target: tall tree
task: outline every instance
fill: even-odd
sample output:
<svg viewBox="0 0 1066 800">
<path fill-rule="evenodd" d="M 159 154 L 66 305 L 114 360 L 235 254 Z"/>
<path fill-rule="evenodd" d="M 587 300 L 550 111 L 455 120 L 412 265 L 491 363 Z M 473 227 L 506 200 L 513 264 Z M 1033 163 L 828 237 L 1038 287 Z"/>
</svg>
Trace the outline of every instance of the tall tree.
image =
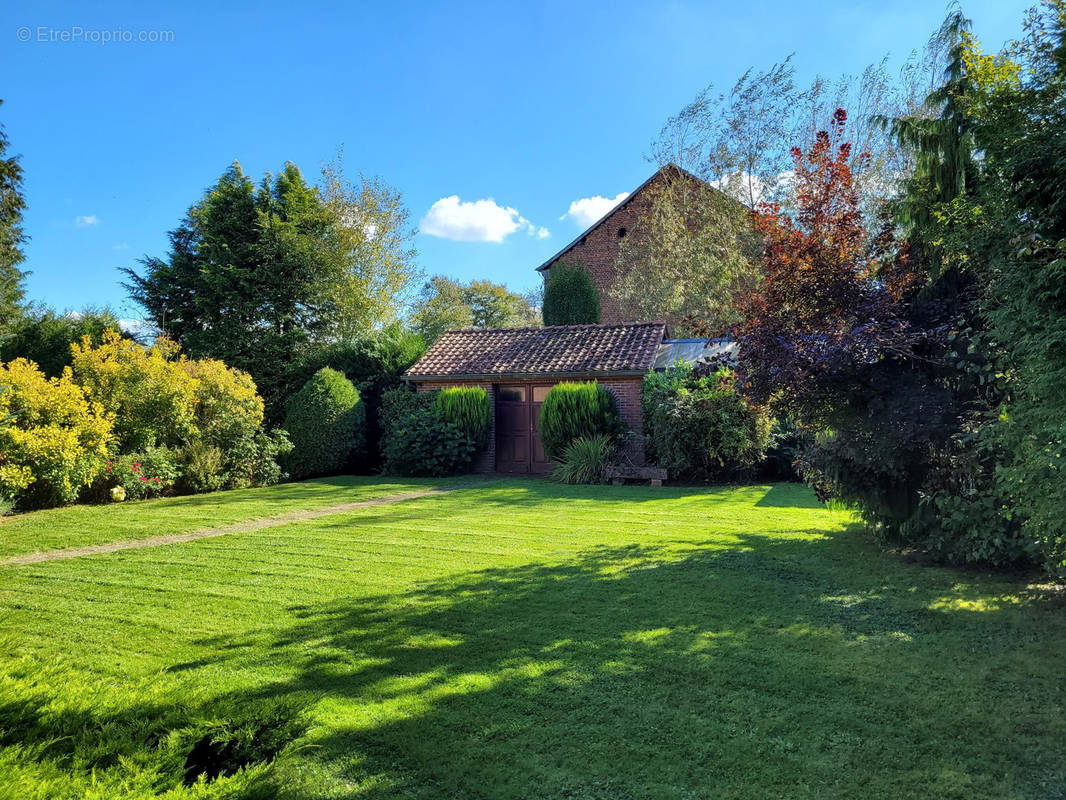
<svg viewBox="0 0 1066 800">
<path fill-rule="evenodd" d="M 306 183 L 296 165 L 287 164 L 277 176 L 267 176 L 257 188 L 235 162 L 170 235 L 171 249 L 167 257 L 143 259 L 144 275 L 127 268 L 127 289 L 157 327 L 175 340 L 193 357 L 214 357 L 251 374 L 275 416 L 283 399 L 275 395 L 274 387 L 285 385 L 284 376 L 310 342 L 336 332 L 339 313 L 336 288 L 345 275 L 344 249 L 337 246 L 337 225 L 330 209 L 316 189 Z"/>
<path fill-rule="evenodd" d="M 416 263 L 417 252 L 412 244 L 415 232 L 400 192 L 380 179 L 360 174 L 354 182 L 345 178 L 343 156 L 341 152 L 334 161 L 324 166 L 322 172 L 322 190 L 325 201 L 337 224 L 336 241 L 344 267 L 336 287 L 339 333 L 345 337 L 378 329 L 397 320 L 401 309 L 406 305 L 421 275 Z"/>
<path fill-rule="evenodd" d="M 734 297 L 748 295 L 757 285 L 760 273 L 757 261 L 758 245 L 749 210 L 731 196 L 682 172 L 647 188 L 649 200 L 638 221 L 620 242 L 616 279 L 610 290 L 625 319 L 666 319 L 675 333 L 682 335 L 690 333 L 722 335 L 740 320 Z"/>
<path fill-rule="evenodd" d="M 912 247 L 920 252 L 926 260 L 935 263 L 936 215 L 938 208 L 975 189 L 978 176 L 977 150 L 972 121 L 966 110 L 967 97 L 972 93 L 972 79 L 968 69 L 966 55 L 974 42 L 970 34 L 971 22 L 957 9 L 950 13 L 930 41 L 929 51 L 947 53 L 941 81 L 924 99 L 921 106 L 909 113 L 892 118 L 878 114 L 874 120 L 895 138 L 901 148 L 912 156 L 911 172 L 904 192 L 896 202 L 896 216 Z"/>
<path fill-rule="evenodd" d="M 23 213 L 26 207 L 22 186 L 23 174 L 19 156 L 9 154 L 10 142 L 4 126 L 0 123 L 0 330 L 4 329 L 16 316 L 24 296 L 24 280 L 27 273 L 19 268 L 25 259 L 22 247 L 27 238 L 22 227 Z"/>
<path fill-rule="evenodd" d="M 474 280 L 466 284 L 438 275 L 426 283 L 411 309 L 410 322 L 412 329 L 423 336 L 427 344 L 432 344 L 448 329 L 475 327 L 520 327 L 540 324 L 538 314 L 526 297 L 508 290 L 505 286 L 485 280 Z"/>
</svg>

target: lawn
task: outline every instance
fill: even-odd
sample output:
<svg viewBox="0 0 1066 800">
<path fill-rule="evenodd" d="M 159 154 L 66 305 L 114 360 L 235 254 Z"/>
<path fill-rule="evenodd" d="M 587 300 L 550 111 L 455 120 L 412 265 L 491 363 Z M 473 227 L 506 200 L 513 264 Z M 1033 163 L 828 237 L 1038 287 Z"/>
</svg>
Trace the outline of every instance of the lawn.
<svg viewBox="0 0 1066 800">
<path fill-rule="evenodd" d="M 1066 604 L 1059 593 L 1008 577 L 910 564 L 880 552 L 846 513 L 822 509 L 804 487 L 789 485 L 710 488 L 563 487 L 539 480 L 504 480 L 435 496 L 361 509 L 247 533 L 0 569 L 0 798 L 206 797 L 475 798 L 1049 798 L 1066 796 Z M 134 538 L 138 522 L 158 527 L 181 500 L 109 508 L 54 511 L 0 524 L 7 553 L 43 547 L 85 543 L 81 520 L 90 515 L 96 541 Z M 342 479 L 211 497 L 212 516 L 232 521 L 277 513 L 278 502 L 338 504 L 381 492 L 373 481 Z M 190 511 L 183 529 L 203 519 Z"/>
</svg>

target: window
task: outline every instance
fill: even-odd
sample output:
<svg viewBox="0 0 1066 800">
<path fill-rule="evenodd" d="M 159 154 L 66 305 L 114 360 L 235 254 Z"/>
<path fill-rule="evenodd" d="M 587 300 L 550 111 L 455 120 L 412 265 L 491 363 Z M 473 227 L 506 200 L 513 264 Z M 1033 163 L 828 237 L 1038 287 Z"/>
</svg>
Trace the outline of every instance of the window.
<svg viewBox="0 0 1066 800">
<path fill-rule="evenodd" d="M 552 387 L 548 386 L 534 386 L 532 390 L 532 401 L 535 403 L 543 403 L 548 392 Z"/>
<path fill-rule="evenodd" d="M 522 386 L 502 386 L 498 388 L 497 395 L 498 399 L 503 401 L 520 402 L 525 402 L 526 394 L 526 387 Z"/>
</svg>

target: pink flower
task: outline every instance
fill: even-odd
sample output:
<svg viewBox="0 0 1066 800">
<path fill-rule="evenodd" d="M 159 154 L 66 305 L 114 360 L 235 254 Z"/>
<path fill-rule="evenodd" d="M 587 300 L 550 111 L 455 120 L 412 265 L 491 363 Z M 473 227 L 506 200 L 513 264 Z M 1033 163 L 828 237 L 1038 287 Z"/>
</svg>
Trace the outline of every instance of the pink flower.
<svg viewBox="0 0 1066 800">
<path fill-rule="evenodd" d="M 139 480 L 143 482 L 147 482 L 148 480 L 149 479 L 143 476 L 141 476 L 140 475 Z"/>
</svg>

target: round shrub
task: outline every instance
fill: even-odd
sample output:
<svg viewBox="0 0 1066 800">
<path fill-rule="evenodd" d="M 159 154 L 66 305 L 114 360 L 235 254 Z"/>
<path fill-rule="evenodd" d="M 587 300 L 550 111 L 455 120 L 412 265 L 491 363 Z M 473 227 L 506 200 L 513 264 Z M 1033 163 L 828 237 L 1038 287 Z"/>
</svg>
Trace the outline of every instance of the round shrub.
<svg viewBox="0 0 1066 800">
<path fill-rule="evenodd" d="M 98 405 L 87 400 L 81 388 L 72 381 L 69 372 L 65 371 L 62 377 L 49 379 L 33 364 L 22 358 L 0 367 L 0 499 L 24 509 L 40 508 L 73 503 L 81 492 L 105 472 L 109 449 L 113 439 L 111 419 Z"/>
<path fill-rule="evenodd" d="M 555 385 L 548 392 L 542 405 L 539 420 L 539 429 L 541 441 L 548 456 L 555 461 L 563 459 L 566 448 L 578 438 L 595 436 L 601 434 L 613 441 L 625 431 L 614 395 L 596 382 L 564 382 Z"/>
<path fill-rule="evenodd" d="M 352 456 L 362 448 L 364 439 L 364 409 L 358 391 L 342 373 L 323 367 L 288 401 L 284 428 L 288 431 L 293 447 L 288 459 L 289 470 L 294 478 L 333 473 L 341 470 Z"/>
<path fill-rule="evenodd" d="M 479 451 L 487 445 L 491 421 L 491 409 L 487 390 L 482 387 L 448 387 L 436 393 L 435 403 L 444 420 L 458 427 L 470 440 Z"/>
<path fill-rule="evenodd" d="M 545 325 L 595 324 L 600 322 L 600 304 L 598 295 L 587 273 L 579 267 L 561 264 L 551 269 L 545 285 L 543 304 L 543 319 Z"/>
</svg>

